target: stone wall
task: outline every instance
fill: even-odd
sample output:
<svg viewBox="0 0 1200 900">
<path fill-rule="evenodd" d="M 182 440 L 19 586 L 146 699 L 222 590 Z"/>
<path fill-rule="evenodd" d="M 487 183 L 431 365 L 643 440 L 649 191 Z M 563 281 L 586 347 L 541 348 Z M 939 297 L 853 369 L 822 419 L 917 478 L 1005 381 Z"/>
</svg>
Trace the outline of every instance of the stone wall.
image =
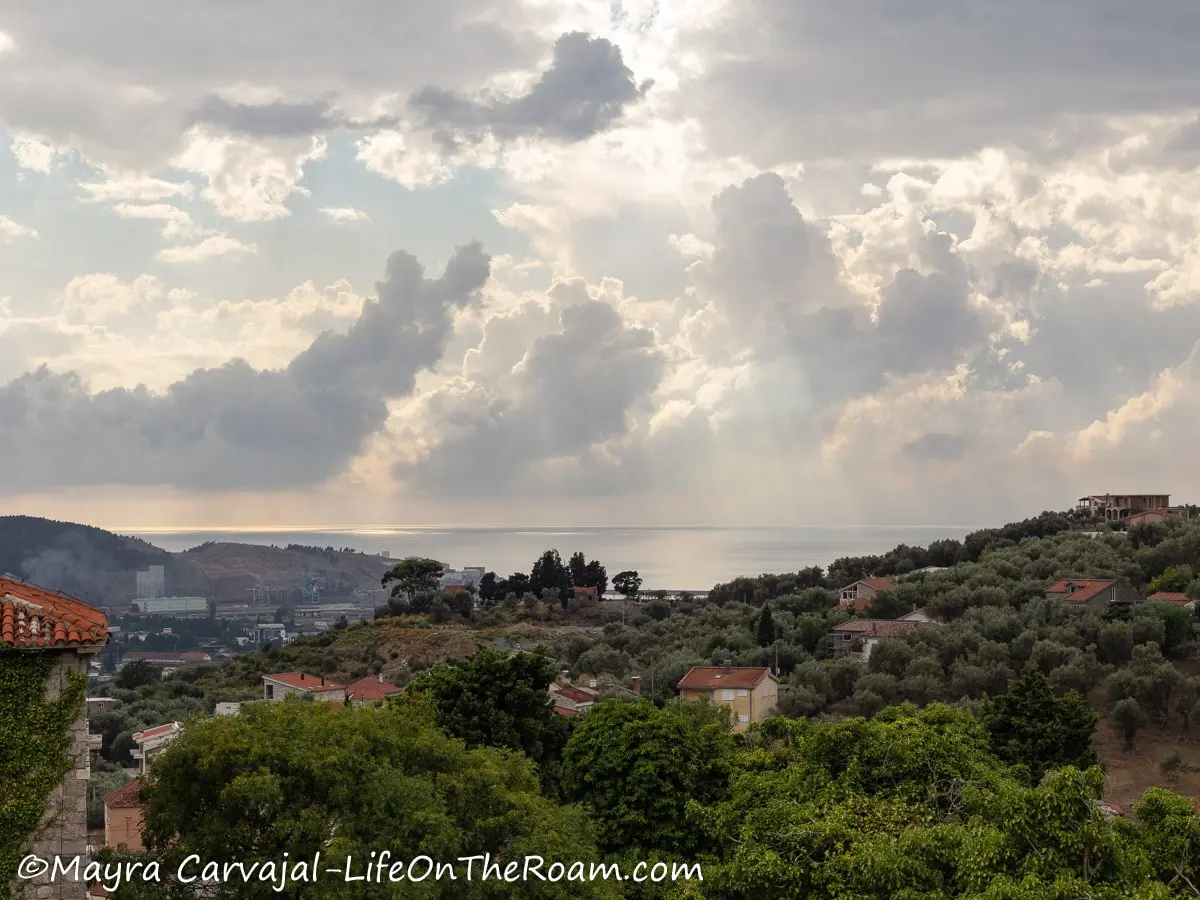
<svg viewBox="0 0 1200 900">
<path fill-rule="evenodd" d="M 29 852 L 52 861 L 53 857 L 62 857 L 65 865 L 73 857 L 85 857 L 87 850 L 87 801 L 90 772 L 90 756 L 86 702 L 72 727 L 68 752 L 74 760 L 74 766 L 47 800 L 47 808 Z M 75 882 L 60 873 L 52 884 L 47 873 L 45 877 L 24 882 L 24 895 L 27 900 L 87 900 L 86 884 L 82 880 Z M 47 683 L 47 698 L 54 699 L 67 685 L 67 676 L 71 673 L 86 675 L 91 653 L 67 650 L 31 652 L 57 652 L 58 659 Z M 81 876 L 86 863 L 81 860 L 77 870 Z"/>
</svg>

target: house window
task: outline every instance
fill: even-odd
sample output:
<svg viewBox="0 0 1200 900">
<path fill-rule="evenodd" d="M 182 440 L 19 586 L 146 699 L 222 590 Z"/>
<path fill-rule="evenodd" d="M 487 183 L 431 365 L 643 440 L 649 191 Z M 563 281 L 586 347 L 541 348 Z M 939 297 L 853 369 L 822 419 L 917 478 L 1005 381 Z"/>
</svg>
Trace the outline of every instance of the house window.
<svg viewBox="0 0 1200 900">
<path fill-rule="evenodd" d="M 739 715 L 738 717 L 739 723 L 744 724 L 749 722 L 749 715 Z"/>
<path fill-rule="evenodd" d="M 732 701 L 734 698 L 734 691 L 731 689 L 723 689 L 718 692 L 720 701 Z"/>
<path fill-rule="evenodd" d="M 737 697 L 746 697 L 749 695 L 749 691 L 746 689 L 737 689 Z"/>
</svg>

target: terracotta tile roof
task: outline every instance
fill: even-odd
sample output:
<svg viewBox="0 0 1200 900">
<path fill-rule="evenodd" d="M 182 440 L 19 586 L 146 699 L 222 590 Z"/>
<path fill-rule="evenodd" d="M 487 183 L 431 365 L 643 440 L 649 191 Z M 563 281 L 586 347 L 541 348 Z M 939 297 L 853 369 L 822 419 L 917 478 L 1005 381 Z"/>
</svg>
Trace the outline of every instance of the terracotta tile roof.
<svg viewBox="0 0 1200 900">
<path fill-rule="evenodd" d="M 915 620 L 854 619 L 832 628 L 834 632 L 860 634 L 873 637 L 889 637 L 912 633 L 923 628 L 936 627 L 934 623 Z"/>
<path fill-rule="evenodd" d="M 174 721 L 173 722 L 147 729 L 132 735 L 132 739 L 139 744 L 148 740 L 171 733 L 179 731 L 182 727 L 181 723 Z"/>
<path fill-rule="evenodd" d="M 123 808 L 137 808 L 142 805 L 139 799 L 139 793 L 143 785 L 142 779 L 136 779 L 105 795 L 103 802 L 105 806 L 112 809 Z"/>
<path fill-rule="evenodd" d="M 843 587 L 843 591 L 862 585 L 866 586 L 876 591 L 895 590 L 895 585 L 891 582 L 885 579 L 876 577 L 869 577 L 854 582 Z"/>
<path fill-rule="evenodd" d="M 1061 579 L 1046 589 L 1047 593 L 1064 594 L 1067 602 L 1082 603 L 1092 599 L 1117 583 L 1112 579 Z M 1070 585 L 1075 585 L 1075 590 L 1068 593 Z"/>
<path fill-rule="evenodd" d="M 868 610 L 872 602 L 871 598 L 865 597 L 858 597 L 852 600 L 844 599 L 839 601 L 839 609 L 848 610 L 852 609 L 858 612 L 864 612 Z"/>
<path fill-rule="evenodd" d="M 344 686 L 319 676 L 307 675 L 303 673 L 281 673 L 261 676 L 266 680 L 270 680 L 293 688 L 317 693 L 330 691 L 345 690 Z"/>
<path fill-rule="evenodd" d="M 693 666 L 678 683 L 678 688 L 704 691 L 728 688 L 753 689 L 766 677 L 771 674 L 768 667 L 709 667 Z"/>
<path fill-rule="evenodd" d="M 402 689 L 394 685 L 382 681 L 376 676 L 367 676 L 346 687 L 346 695 L 350 700 L 369 701 L 382 700 L 395 694 L 402 693 Z"/>
<path fill-rule="evenodd" d="M 553 693 L 557 694 L 571 701 L 578 703 L 593 703 L 596 698 L 596 694 L 571 687 L 552 687 Z"/>
<path fill-rule="evenodd" d="M 578 711 L 567 707 L 555 706 L 553 712 L 558 715 L 569 716 L 578 715 Z"/>
<path fill-rule="evenodd" d="M 11 578 L 0 578 L 0 644 L 21 649 L 42 649 L 84 646 L 104 646 L 108 641 L 109 634 L 106 616 L 98 610 L 76 599 Z"/>
<path fill-rule="evenodd" d="M 1192 602 L 1191 598 L 1186 593 L 1176 592 L 1165 592 L 1159 591 L 1147 597 L 1147 601 L 1161 601 L 1185 604 Z"/>
</svg>

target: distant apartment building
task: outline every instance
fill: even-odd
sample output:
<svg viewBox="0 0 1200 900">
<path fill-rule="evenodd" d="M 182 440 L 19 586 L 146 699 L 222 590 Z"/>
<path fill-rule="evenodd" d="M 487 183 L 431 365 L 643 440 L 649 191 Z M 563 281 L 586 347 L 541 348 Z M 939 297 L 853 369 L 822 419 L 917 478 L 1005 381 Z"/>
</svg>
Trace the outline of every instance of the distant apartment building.
<svg viewBox="0 0 1200 900">
<path fill-rule="evenodd" d="M 1077 510 L 1090 518 L 1111 522 L 1124 521 L 1133 513 L 1162 510 L 1164 512 L 1170 508 L 1170 494 L 1165 494 L 1104 494 L 1081 497 L 1077 504 Z"/>
<path fill-rule="evenodd" d="M 277 702 L 291 696 L 310 697 L 316 701 L 343 703 L 346 698 L 346 690 L 345 686 L 326 679 L 322 676 L 314 676 L 298 672 L 267 675 L 262 676 L 264 687 L 264 699 L 269 702 Z"/>
<path fill-rule="evenodd" d="M 157 565 L 136 573 L 136 599 L 141 600 L 161 598 L 165 595 L 165 566 Z"/>
<path fill-rule="evenodd" d="M 871 577 L 853 583 L 842 588 L 838 607 L 843 610 L 853 610 L 859 612 L 866 612 L 869 608 L 874 597 L 878 593 L 884 591 L 891 591 L 895 589 L 895 585 L 886 579 Z"/>
<path fill-rule="evenodd" d="M 132 738 L 137 746 L 131 753 L 132 757 L 139 762 L 140 775 L 145 776 L 150 762 L 165 750 L 166 746 L 177 737 L 183 727 L 180 722 L 175 721 L 142 731 L 134 734 Z"/>
<path fill-rule="evenodd" d="M 133 602 L 137 612 L 149 615 L 167 615 L 171 616 L 184 615 L 206 615 L 209 610 L 209 603 L 206 597 L 166 597 L 160 596 L 155 598 L 139 598 Z"/>
<path fill-rule="evenodd" d="M 682 700 L 706 702 L 726 706 L 732 711 L 734 731 L 743 731 L 753 723 L 760 722 L 774 711 L 778 700 L 779 681 L 768 667 L 693 666 L 678 684 Z"/>
<path fill-rule="evenodd" d="M 1046 589 L 1046 599 L 1057 600 L 1077 606 L 1102 611 L 1115 603 L 1129 603 L 1139 601 L 1139 597 L 1132 587 L 1115 579 L 1079 579 L 1065 578 L 1057 581 Z"/>
</svg>

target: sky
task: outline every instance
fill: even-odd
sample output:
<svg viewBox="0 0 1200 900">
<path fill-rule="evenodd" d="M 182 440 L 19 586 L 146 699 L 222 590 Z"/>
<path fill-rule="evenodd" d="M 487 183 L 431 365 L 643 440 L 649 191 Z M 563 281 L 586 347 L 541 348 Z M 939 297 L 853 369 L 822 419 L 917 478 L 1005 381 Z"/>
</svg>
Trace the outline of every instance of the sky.
<svg viewBox="0 0 1200 900">
<path fill-rule="evenodd" d="M 0 11 L 0 499 L 4 510 L 123 528 L 320 525 L 1000 524 L 1102 492 L 1163 493 L 1200 503 L 1200 32 L 1195 1 L 771 0 L 486 0 L 111 2 L 8 0 Z"/>
</svg>

